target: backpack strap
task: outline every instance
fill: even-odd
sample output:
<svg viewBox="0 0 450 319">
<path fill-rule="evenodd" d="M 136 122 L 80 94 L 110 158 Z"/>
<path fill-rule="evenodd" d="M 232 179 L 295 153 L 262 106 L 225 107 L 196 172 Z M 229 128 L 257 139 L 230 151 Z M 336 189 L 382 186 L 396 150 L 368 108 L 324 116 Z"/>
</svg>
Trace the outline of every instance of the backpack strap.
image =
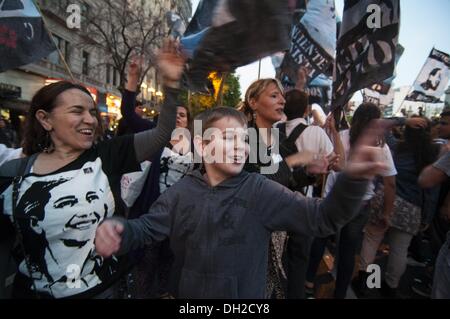
<svg viewBox="0 0 450 319">
<path fill-rule="evenodd" d="M 296 126 L 288 137 L 287 140 L 288 142 L 294 144 L 295 146 L 295 143 L 298 138 L 302 133 L 308 126 L 302 123 L 301 123 Z"/>
<path fill-rule="evenodd" d="M 280 131 L 281 132 L 286 135 L 286 122 L 282 122 L 282 123 L 277 124 L 277 127 Z"/>
</svg>

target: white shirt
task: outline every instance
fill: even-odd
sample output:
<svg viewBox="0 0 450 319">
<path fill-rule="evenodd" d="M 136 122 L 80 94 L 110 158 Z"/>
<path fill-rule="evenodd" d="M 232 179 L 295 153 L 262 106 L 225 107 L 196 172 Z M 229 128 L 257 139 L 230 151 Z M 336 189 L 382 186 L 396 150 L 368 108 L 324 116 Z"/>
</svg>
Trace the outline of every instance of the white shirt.
<svg viewBox="0 0 450 319">
<path fill-rule="evenodd" d="M 16 149 L 6 147 L 4 144 L 0 144 L 0 165 L 1 165 L 6 162 L 15 159 L 20 158 L 22 154 L 22 148 Z"/>
<path fill-rule="evenodd" d="M 320 105 L 316 103 L 313 103 L 311 106 L 311 111 L 316 111 L 319 116 L 319 117 L 322 122 L 323 123 L 327 122 L 326 121 L 327 116 Z M 314 125 L 318 125 L 318 123 L 313 123 L 314 121 L 314 119 L 311 115 L 311 121 Z"/>
<path fill-rule="evenodd" d="M 328 155 L 332 153 L 334 149 L 333 145 L 330 139 L 326 133 L 321 127 L 315 126 L 308 126 L 297 139 L 295 143 L 299 151 L 309 151 L 315 153 Z M 299 118 L 286 122 L 286 133 L 288 137 L 292 132 L 300 123 L 306 125 L 307 125 L 306 120 L 302 118 Z"/>
</svg>

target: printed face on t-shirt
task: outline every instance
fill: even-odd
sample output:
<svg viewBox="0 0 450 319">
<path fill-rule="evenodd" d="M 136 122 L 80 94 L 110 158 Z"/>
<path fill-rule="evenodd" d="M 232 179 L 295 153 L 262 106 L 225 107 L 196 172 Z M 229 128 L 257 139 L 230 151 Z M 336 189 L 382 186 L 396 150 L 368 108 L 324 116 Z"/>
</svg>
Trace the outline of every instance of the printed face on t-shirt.
<svg viewBox="0 0 450 319">
<path fill-rule="evenodd" d="M 64 226 L 60 229 L 55 229 L 55 235 L 59 237 L 57 241 L 52 242 L 51 249 L 56 249 L 64 254 L 68 253 L 72 249 L 81 249 L 89 243 L 92 244 L 97 226 L 107 215 L 108 207 L 103 199 L 102 190 L 94 186 L 78 189 L 68 181 L 66 184 L 62 184 L 52 190 L 50 199 L 45 207 L 47 211 L 51 211 L 55 216 L 48 216 L 47 221 L 49 222 L 48 226 L 51 230 L 51 223 L 59 218 L 64 221 Z"/>
<path fill-rule="evenodd" d="M 87 165 L 81 169 L 62 173 L 55 176 L 37 177 L 31 176 L 27 178 L 26 189 L 18 201 L 17 210 L 25 215 L 19 221 L 24 237 L 24 243 L 29 249 L 30 259 L 33 270 L 33 277 L 37 282 L 38 289 L 50 289 L 56 295 L 62 295 L 67 288 L 67 277 L 71 269 L 79 269 L 80 278 L 96 281 L 96 270 L 103 261 L 95 256 L 94 242 L 95 234 L 98 224 L 111 213 L 114 208 L 109 206 L 114 202 L 106 176 L 95 168 L 95 164 Z M 84 287 L 88 287 L 91 283 L 81 280 L 85 283 Z"/>
</svg>

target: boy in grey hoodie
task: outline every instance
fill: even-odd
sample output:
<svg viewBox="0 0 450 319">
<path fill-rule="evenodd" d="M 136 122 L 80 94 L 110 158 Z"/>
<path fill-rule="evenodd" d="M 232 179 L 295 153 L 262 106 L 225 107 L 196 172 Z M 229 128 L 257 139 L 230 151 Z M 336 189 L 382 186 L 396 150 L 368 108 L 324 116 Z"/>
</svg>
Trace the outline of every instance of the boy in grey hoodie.
<svg viewBox="0 0 450 319">
<path fill-rule="evenodd" d="M 365 145 L 374 134 L 366 134 L 365 140 L 355 149 L 345 173 L 341 175 L 329 195 L 323 200 L 306 198 L 256 173 L 248 173 L 242 170 L 248 154 L 248 145 L 246 141 L 246 120 L 242 113 L 230 108 L 216 108 L 201 114 L 203 132 L 213 130 L 214 138 L 194 137 L 194 146 L 203 159 L 203 170 L 194 171 L 161 195 L 146 214 L 135 220 L 109 219 L 97 228 L 96 241 L 96 251 L 104 257 L 125 253 L 151 243 L 169 237 L 175 260 L 171 273 L 170 292 L 177 298 L 267 298 L 265 294 L 268 251 L 270 236 L 272 231 L 288 231 L 316 237 L 324 237 L 334 233 L 358 212 L 369 180 L 383 168 L 383 164 L 376 161 L 378 149 Z"/>
</svg>

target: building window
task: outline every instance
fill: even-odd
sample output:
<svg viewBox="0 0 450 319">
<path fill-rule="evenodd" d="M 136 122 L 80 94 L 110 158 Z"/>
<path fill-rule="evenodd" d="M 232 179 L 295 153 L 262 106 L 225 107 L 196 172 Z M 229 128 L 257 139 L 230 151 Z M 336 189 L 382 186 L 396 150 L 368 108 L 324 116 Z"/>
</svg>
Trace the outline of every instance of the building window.
<svg viewBox="0 0 450 319">
<path fill-rule="evenodd" d="M 82 51 L 82 74 L 87 75 L 88 75 L 89 63 L 89 53 L 85 51 Z"/>
<path fill-rule="evenodd" d="M 113 83 L 111 84 L 116 85 L 117 79 L 117 71 L 114 67 L 113 70 Z"/>
<path fill-rule="evenodd" d="M 62 38 L 56 35 L 53 35 L 54 41 L 59 50 L 68 64 L 69 64 L 70 52 L 70 43 Z M 60 56 L 58 51 L 54 51 L 54 52 L 50 54 L 47 58 L 47 60 L 54 64 L 61 65 L 63 65 L 63 62 Z"/>
<path fill-rule="evenodd" d="M 107 84 L 111 84 L 111 69 L 112 69 L 111 65 L 107 64 L 106 67 L 106 82 Z"/>
</svg>

